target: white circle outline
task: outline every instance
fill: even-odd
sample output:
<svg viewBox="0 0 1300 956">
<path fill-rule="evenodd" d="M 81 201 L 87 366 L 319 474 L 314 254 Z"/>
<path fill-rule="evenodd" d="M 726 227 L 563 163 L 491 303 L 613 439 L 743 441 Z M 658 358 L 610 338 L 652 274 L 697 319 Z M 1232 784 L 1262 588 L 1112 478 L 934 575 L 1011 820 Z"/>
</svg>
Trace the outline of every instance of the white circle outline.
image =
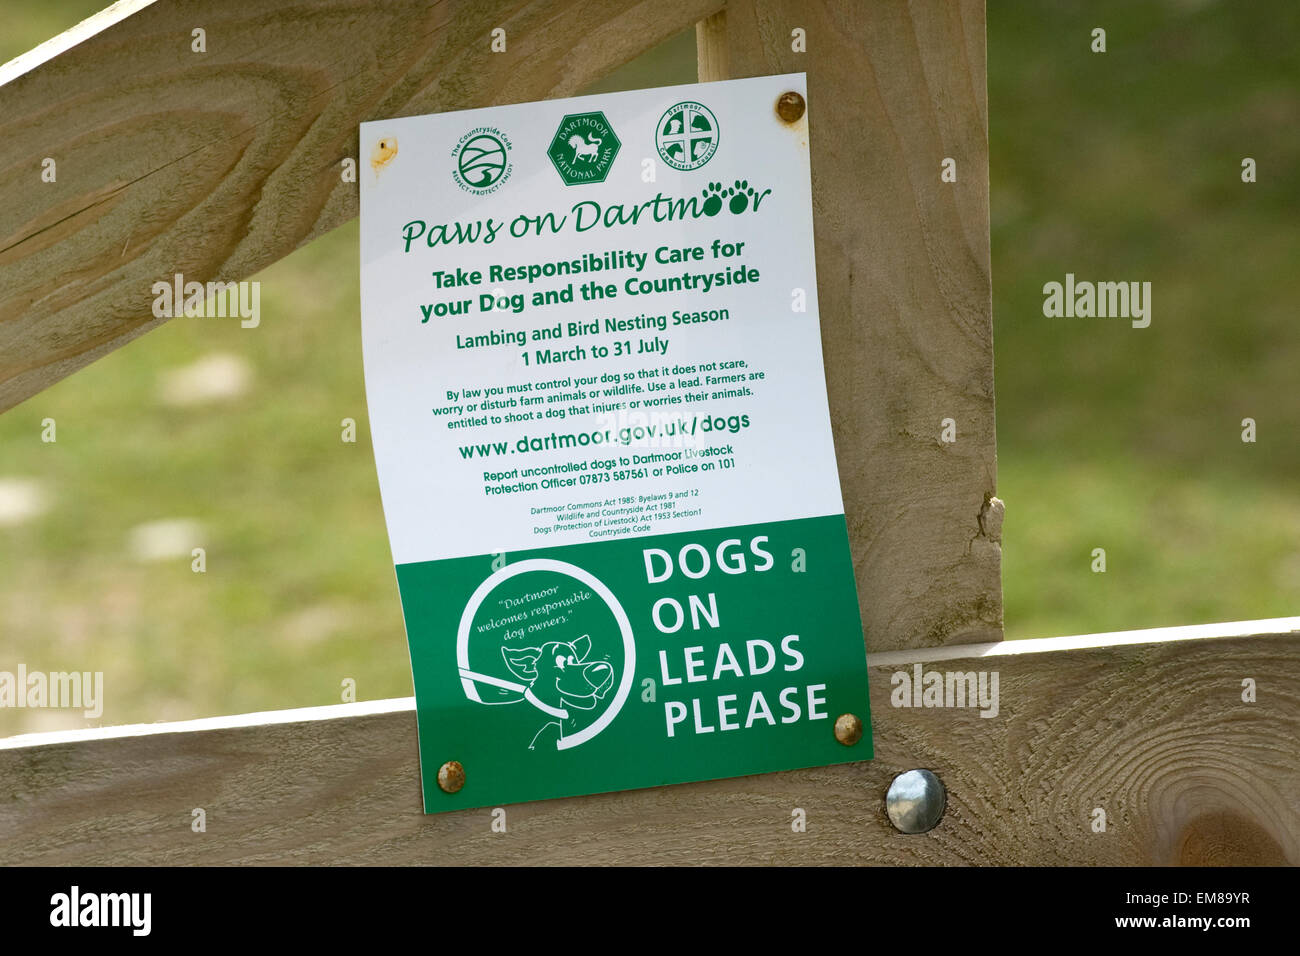
<svg viewBox="0 0 1300 956">
<path fill-rule="evenodd" d="M 607 605 L 618 623 L 624 643 L 624 664 L 622 677 L 614 699 L 598 719 L 577 733 L 559 739 L 555 746 L 561 750 L 575 747 L 596 736 L 613 721 L 626 701 L 634 679 L 636 650 L 633 632 L 627 614 L 611 590 L 590 572 L 571 564 L 551 559 L 534 558 L 508 565 L 493 573 L 478 586 L 469 599 L 459 624 L 457 639 L 457 662 L 461 670 L 470 670 L 468 644 L 473 617 L 488 594 L 503 582 L 517 575 L 537 571 L 551 571 L 574 578 L 590 587 Z M 462 678 L 467 696 L 477 702 L 482 703 L 472 682 Z"/>
</svg>

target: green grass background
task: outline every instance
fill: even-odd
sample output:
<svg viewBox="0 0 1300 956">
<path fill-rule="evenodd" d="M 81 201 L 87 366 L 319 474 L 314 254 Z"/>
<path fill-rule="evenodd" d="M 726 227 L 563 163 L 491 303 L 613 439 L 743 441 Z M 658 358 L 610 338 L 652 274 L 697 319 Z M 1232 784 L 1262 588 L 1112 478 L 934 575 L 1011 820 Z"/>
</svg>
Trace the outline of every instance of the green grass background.
<svg viewBox="0 0 1300 956">
<path fill-rule="evenodd" d="M 993 265 L 1000 496 L 1005 500 L 1004 584 L 1007 636 L 1016 638 L 1295 614 L 1300 603 L 1300 408 L 1296 303 L 1300 298 L 1300 93 L 1300 4 L 1161 0 L 1013 4 L 993 0 L 988 13 Z M 356 223 L 352 222 L 261 273 L 262 326 L 244 331 L 235 322 L 175 320 L 0 416 L 0 478 L 37 480 L 51 504 L 41 517 L 0 529 L 0 669 L 105 671 L 105 723 L 170 719 L 339 702 L 342 679 L 353 678 L 360 700 L 410 694 L 407 651 L 370 448 L 360 352 Z M 1083 278 L 1153 282 L 1152 327 L 1134 331 L 1123 321 L 1044 319 L 1041 286 L 1069 272 Z M 178 408 L 159 401 L 160 382 L 169 371 L 217 352 L 239 355 L 254 371 L 249 391 L 232 401 Z M 97 2 L 6 0 L 0 60 L 16 55 L 95 11 Z M 126 546 L 133 526 L 169 517 L 195 519 L 206 529 L 207 573 L 192 574 L 189 558 L 140 564 Z M 693 37 L 689 32 L 599 84 L 597 91 L 693 81 Z M 78 712 L 2 710 L 0 735 L 85 724 Z M 1090 29 L 1108 29 L 1108 53 L 1089 52 Z M 1240 183 L 1243 156 L 1258 160 L 1259 183 Z M 1258 420 L 1259 442 L 1242 444 L 1240 421 Z M 45 417 L 58 420 L 57 444 L 38 440 Z M 340 442 L 340 420 L 357 421 L 358 443 Z M 1107 574 L 1089 571 L 1096 546 L 1107 549 Z"/>
</svg>

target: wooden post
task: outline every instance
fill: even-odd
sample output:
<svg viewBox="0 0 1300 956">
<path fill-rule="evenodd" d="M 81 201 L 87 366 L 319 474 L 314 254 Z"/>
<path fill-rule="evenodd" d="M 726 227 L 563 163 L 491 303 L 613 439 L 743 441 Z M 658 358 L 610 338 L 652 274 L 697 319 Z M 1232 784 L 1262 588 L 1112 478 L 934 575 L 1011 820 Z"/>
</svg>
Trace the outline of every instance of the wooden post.
<svg viewBox="0 0 1300 956">
<path fill-rule="evenodd" d="M 1002 637 L 1000 558 L 1002 508 L 996 490 L 983 1 L 909 4 L 850 0 L 729 0 L 725 12 L 697 26 L 701 80 L 800 71 L 807 72 L 817 273 L 830 408 L 869 651 L 995 640 Z M 940 182 L 944 158 L 956 160 L 957 182 Z M 807 52 L 797 52 L 795 30 L 802 30 Z M 942 440 L 947 419 L 955 440 Z"/>
</svg>

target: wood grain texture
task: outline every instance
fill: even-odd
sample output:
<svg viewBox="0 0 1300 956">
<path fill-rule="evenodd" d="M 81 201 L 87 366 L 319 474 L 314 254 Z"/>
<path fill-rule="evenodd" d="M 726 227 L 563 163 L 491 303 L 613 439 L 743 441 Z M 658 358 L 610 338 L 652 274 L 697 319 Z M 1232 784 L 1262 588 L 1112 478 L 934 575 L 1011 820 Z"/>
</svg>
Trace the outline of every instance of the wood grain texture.
<svg viewBox="0 0 1300 956">
<path fill-rule="evenodd" d="M 30 56 L 28 69 L 0 87 L 0 412 L 160 323 L 151 313 L 153 283 L 179 273 L 197 282 L 245 279 L 314 237 L 358 215 L 357 186 L 340 180 L 341 160 L 358 154 L 357 124 L 365 120 L 572 95 L 607 72 L 716 11 L 723 0 L 456 0 L 371 3 L 364 0 L 159 0 L 124 18 L 90 22 L 108 25 L 52 57 Z M 507 30 L 507 52 L 490 52 L 490 31 L 499 26 Z M 43 158 L 57 160 L 57 183 L 40 182 Z M 205 29 L 207 53 L 191 51 L 191 30 Z"/>
<path fill-rule="evenodd" d="M 729 78 L 728 45 L 726 37 L 726 14 L 724 10 L 696 24 L 697 77 L 700 82 L 708 82 Z"/>
<path fill-rule="evenodd" d="M 1042 641 L 891 653 L 870 668 L 877 760 L 843 766 L 511 806 L 507 834 L 491 833 L 488 809 L 429 816 L 421 814 L 415 719 L 409 703 L 393 713 L 179 732 L 157 725 L 141 736 L 36 745 L 13 741 L 0 751 L 0 864 L 358 863 L 537 864 L 1225 864 L 1300 863 L 1300 631 L 1269 635 L 1237 629 L 1231 637 L 1180 640 L 1151 635 L 1116 644 Z M 983 719 L 976 710 L 891 708 L 891 675 L 920 661 L 926 670 L 999 672 L 1000 713 Z M 933 769 L 948 787 L 948 809 L 936 830 L 912 837 L 894 832 L 883 814 L 883 795 L 894 773 L 918 767 Z M 206 809 L 207 833 L 190 832 L 191 809 Z M 1099 806 L 1108 814 L 1106 833 L 1092 832 L 1092 811 Z M 791 810 L 807 811 L 807 833 L 791 832 Z M 1241 680 L 1257 680 L 1258 701 L 1243 703 Z"/>
<path fill-rule="evenodd" d="M 701 80 L 807 71 L 818 287 L 832 421 L 868 647 L 874 650 L 1000 640 L 1002 627 L 1001 544 L 1002 503 L 996 500 L 984 3 L 980 0 L 947 3 L 840 0 L 729 0 L 723 16 L 699 27 Z M 939 181 L 944 157 L 956 159 L 957 183 Z M 949 417 L 956 422 L 957 442 L 940 441 L 941 421 Z M 807 53 L 791 51 L 791 30 L 806 32 Z"/>
</svg>

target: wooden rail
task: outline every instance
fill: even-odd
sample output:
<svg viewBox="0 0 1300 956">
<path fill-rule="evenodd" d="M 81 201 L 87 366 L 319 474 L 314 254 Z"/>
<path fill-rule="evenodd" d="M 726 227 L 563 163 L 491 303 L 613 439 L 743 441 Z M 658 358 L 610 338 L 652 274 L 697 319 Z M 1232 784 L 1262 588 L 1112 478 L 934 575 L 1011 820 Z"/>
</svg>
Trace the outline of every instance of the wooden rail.
<svg viewBox="0 0 1300 956">
<path fill-rule="evenodd" d="M 0 741 L 0 864 L 518 863 L 1235 864 L 1300 864 L 1300 617 L 1237 624 L 892 652 L 871 656 L 872 706 L 877 758 L 871 762 L 506 807 L 506 833 L 493 832 L 489 809 L 424 817 L 421 811 L 413 702 L 408 699 L 199 721 L 37 735 Z M 984 719 L 976 709 L 892 707 L 893 674 L 925 670 L 999 672 L 998 716 Z M 883 813 L 883 794 L 894 773 L 918 767 L 933 769 L 948 787 L 948 808 L 936 830 L 911 837 L 892 830 Z M 792 810 L 806 810 L 807 833 L 792 832 Z M 1242 701 L 1244 678 L 1257 680 L 1257 702 Z M 190 829 L 195 807 L 206 811 L 206 833 Z M 1106 813 L 1106 831 L 1094 831 L 1097 807 Z"/>
<path fill-rule="evenodd" d="M 358 213 L 357 186 L 340 178 L 342 159 L 358 156 L 358 124 L 365 120 L 570 95 L 627 61 L 718 10 L 723 0 L 494 0 L 366 3 L 355 0 L 157 0 L 136 1 L 89 22 L 0 72 L 0 409 L 4 410 L 160 323 L 151 313 L 151 283 L 179 271 L 196 281 L 244 279 Z M 490 53 L 490 33 L 499 26 L 507 31 L 507 53 Z M 57 182 L 41 183 L 44 157 L 57 160 Z M 194 29 L 204 29 L 206 53 L 192 51 Z"/>
</svg>

